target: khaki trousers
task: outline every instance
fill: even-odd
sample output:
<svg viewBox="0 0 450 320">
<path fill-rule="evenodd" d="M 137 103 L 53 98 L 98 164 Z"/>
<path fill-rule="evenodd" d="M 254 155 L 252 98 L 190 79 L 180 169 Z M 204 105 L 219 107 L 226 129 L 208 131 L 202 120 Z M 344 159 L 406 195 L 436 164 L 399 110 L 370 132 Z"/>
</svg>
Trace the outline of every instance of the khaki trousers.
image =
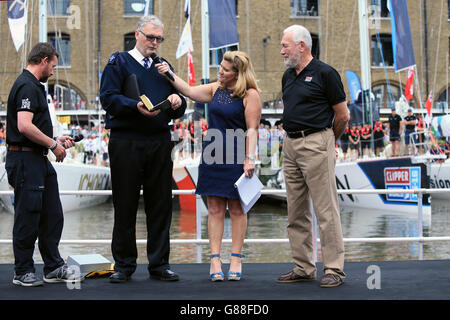
<svg viewBox="0 0 450 320">
<path fill-rule="evenodd" d="M 332 129 L 327 129 L 304 137 L 293 139 L 286 137 L 283 147 L 283 167 L 286 186 L 288 210 L 288 224 L 287 228 L 293 259 L 295 265 L 294 272 L 300 275 L 316 277 L 316 267 L 313 254 L 313 220 L 309 198 L 311 197 L 318 224 L 321 248 L 325 273 L 333 273 L 345 279 L 344 266 L 344 249 L 335 176 L 335 138 Z"/>
</svg>

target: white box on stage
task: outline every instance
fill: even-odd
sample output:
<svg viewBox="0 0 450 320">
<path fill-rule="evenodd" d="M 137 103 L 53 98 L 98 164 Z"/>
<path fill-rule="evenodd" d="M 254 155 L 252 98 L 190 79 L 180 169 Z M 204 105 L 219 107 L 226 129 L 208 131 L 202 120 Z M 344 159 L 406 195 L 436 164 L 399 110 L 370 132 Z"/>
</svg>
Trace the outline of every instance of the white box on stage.
<svg viewBox="0 0 450 320">
<path fill-rule="evenodd" d="M 99 254 L 87 254 L 83 255 L 75 255 L 69 256 L 67 260 L 67 264 L 69 267 L 72 266 L 79 267 L 81 275 L 85 275 L 95 271 L 110 270 L 112 269 L 112 263 L 106 258 Z"/>
</svg>

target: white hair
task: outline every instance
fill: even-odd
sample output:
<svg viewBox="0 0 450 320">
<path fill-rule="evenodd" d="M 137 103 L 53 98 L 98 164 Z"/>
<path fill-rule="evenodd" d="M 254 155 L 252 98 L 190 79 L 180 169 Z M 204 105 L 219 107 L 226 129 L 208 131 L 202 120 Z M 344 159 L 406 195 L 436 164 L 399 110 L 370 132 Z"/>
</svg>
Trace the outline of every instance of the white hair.
<svg viewBox="0 0 450 320">
<path fill-rule="evenodd" d="M 312 48 L 312 39 L 309 31 L 304 27 L 300 25 L 291 25 L 283 31 L 283 35 L 287 33 L 292 32 L 292 38 L 295 44 L 297 44 L 301 41 L 305 42 L 305 43 L 307 47 L 311 52 Z"/>
<path fill-rule="evenodd" d="M 164 25 L 158 17 L 154 15 L 150 15 L 146 16 L 142 16 L 139 20 L 136 29 L 138 30 L 142 30 L 143 27 L 149 23 L 153 24 L 156 27 L 160 27 L 158 28 L 164 29 Z"/>
</svg>

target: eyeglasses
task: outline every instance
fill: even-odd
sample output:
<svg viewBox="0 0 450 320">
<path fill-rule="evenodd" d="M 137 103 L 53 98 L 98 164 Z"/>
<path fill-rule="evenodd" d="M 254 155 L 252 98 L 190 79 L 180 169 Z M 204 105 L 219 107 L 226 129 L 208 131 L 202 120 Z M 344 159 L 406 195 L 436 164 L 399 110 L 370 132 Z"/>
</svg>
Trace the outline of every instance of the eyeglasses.
<svg viewBox="0 0 450 320">
<path fill-rule="evenodd" d="M 151 35 L 146 34 L 140 30 L 138 31 L 143 34 L 146 38 L 148 41 L 153 42 L 155 39 L 157 43 L 162 43 L 164 41 L 164 37 L 162 37 Z"/>
</svg>

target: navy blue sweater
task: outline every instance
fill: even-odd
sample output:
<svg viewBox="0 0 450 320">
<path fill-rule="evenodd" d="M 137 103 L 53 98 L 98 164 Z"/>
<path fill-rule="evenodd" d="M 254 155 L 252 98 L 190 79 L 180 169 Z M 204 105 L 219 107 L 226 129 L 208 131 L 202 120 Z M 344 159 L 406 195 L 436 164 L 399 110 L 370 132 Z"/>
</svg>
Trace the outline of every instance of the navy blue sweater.
<svg viewBox="0 0 450 320">
<path fill-rule="evenodd" d="M 148 71 L 140 64 L 127 52 L 116 52 L 111 57 L 103 72 L 100 87 L 100 99 L 103 109 L 107 112 L 106 121 L 106 128 L 111 130 L 111 137 L 118 137 L 136 139 L 142 139 L 168 137 L 170 136 L 168 123 L 173 119 L 179 118 L 184 114 L 186 107 L 186 100 L 180 95 L 182 102 L 181 107 L 176 110 L 161 111 L 158 115 L 152 118 L 145 117 L 138 111 L 137 106 L 138 101 L 125 96 L 122 92 L 124 81 L 130 74 L 136 74 L 141 95 L 145 94 L 151 101 L 155 105 L 167 98 L 170 94 L 178 93 L 166 77 L 159 74 L 153 63 Z"/>
</svg>

